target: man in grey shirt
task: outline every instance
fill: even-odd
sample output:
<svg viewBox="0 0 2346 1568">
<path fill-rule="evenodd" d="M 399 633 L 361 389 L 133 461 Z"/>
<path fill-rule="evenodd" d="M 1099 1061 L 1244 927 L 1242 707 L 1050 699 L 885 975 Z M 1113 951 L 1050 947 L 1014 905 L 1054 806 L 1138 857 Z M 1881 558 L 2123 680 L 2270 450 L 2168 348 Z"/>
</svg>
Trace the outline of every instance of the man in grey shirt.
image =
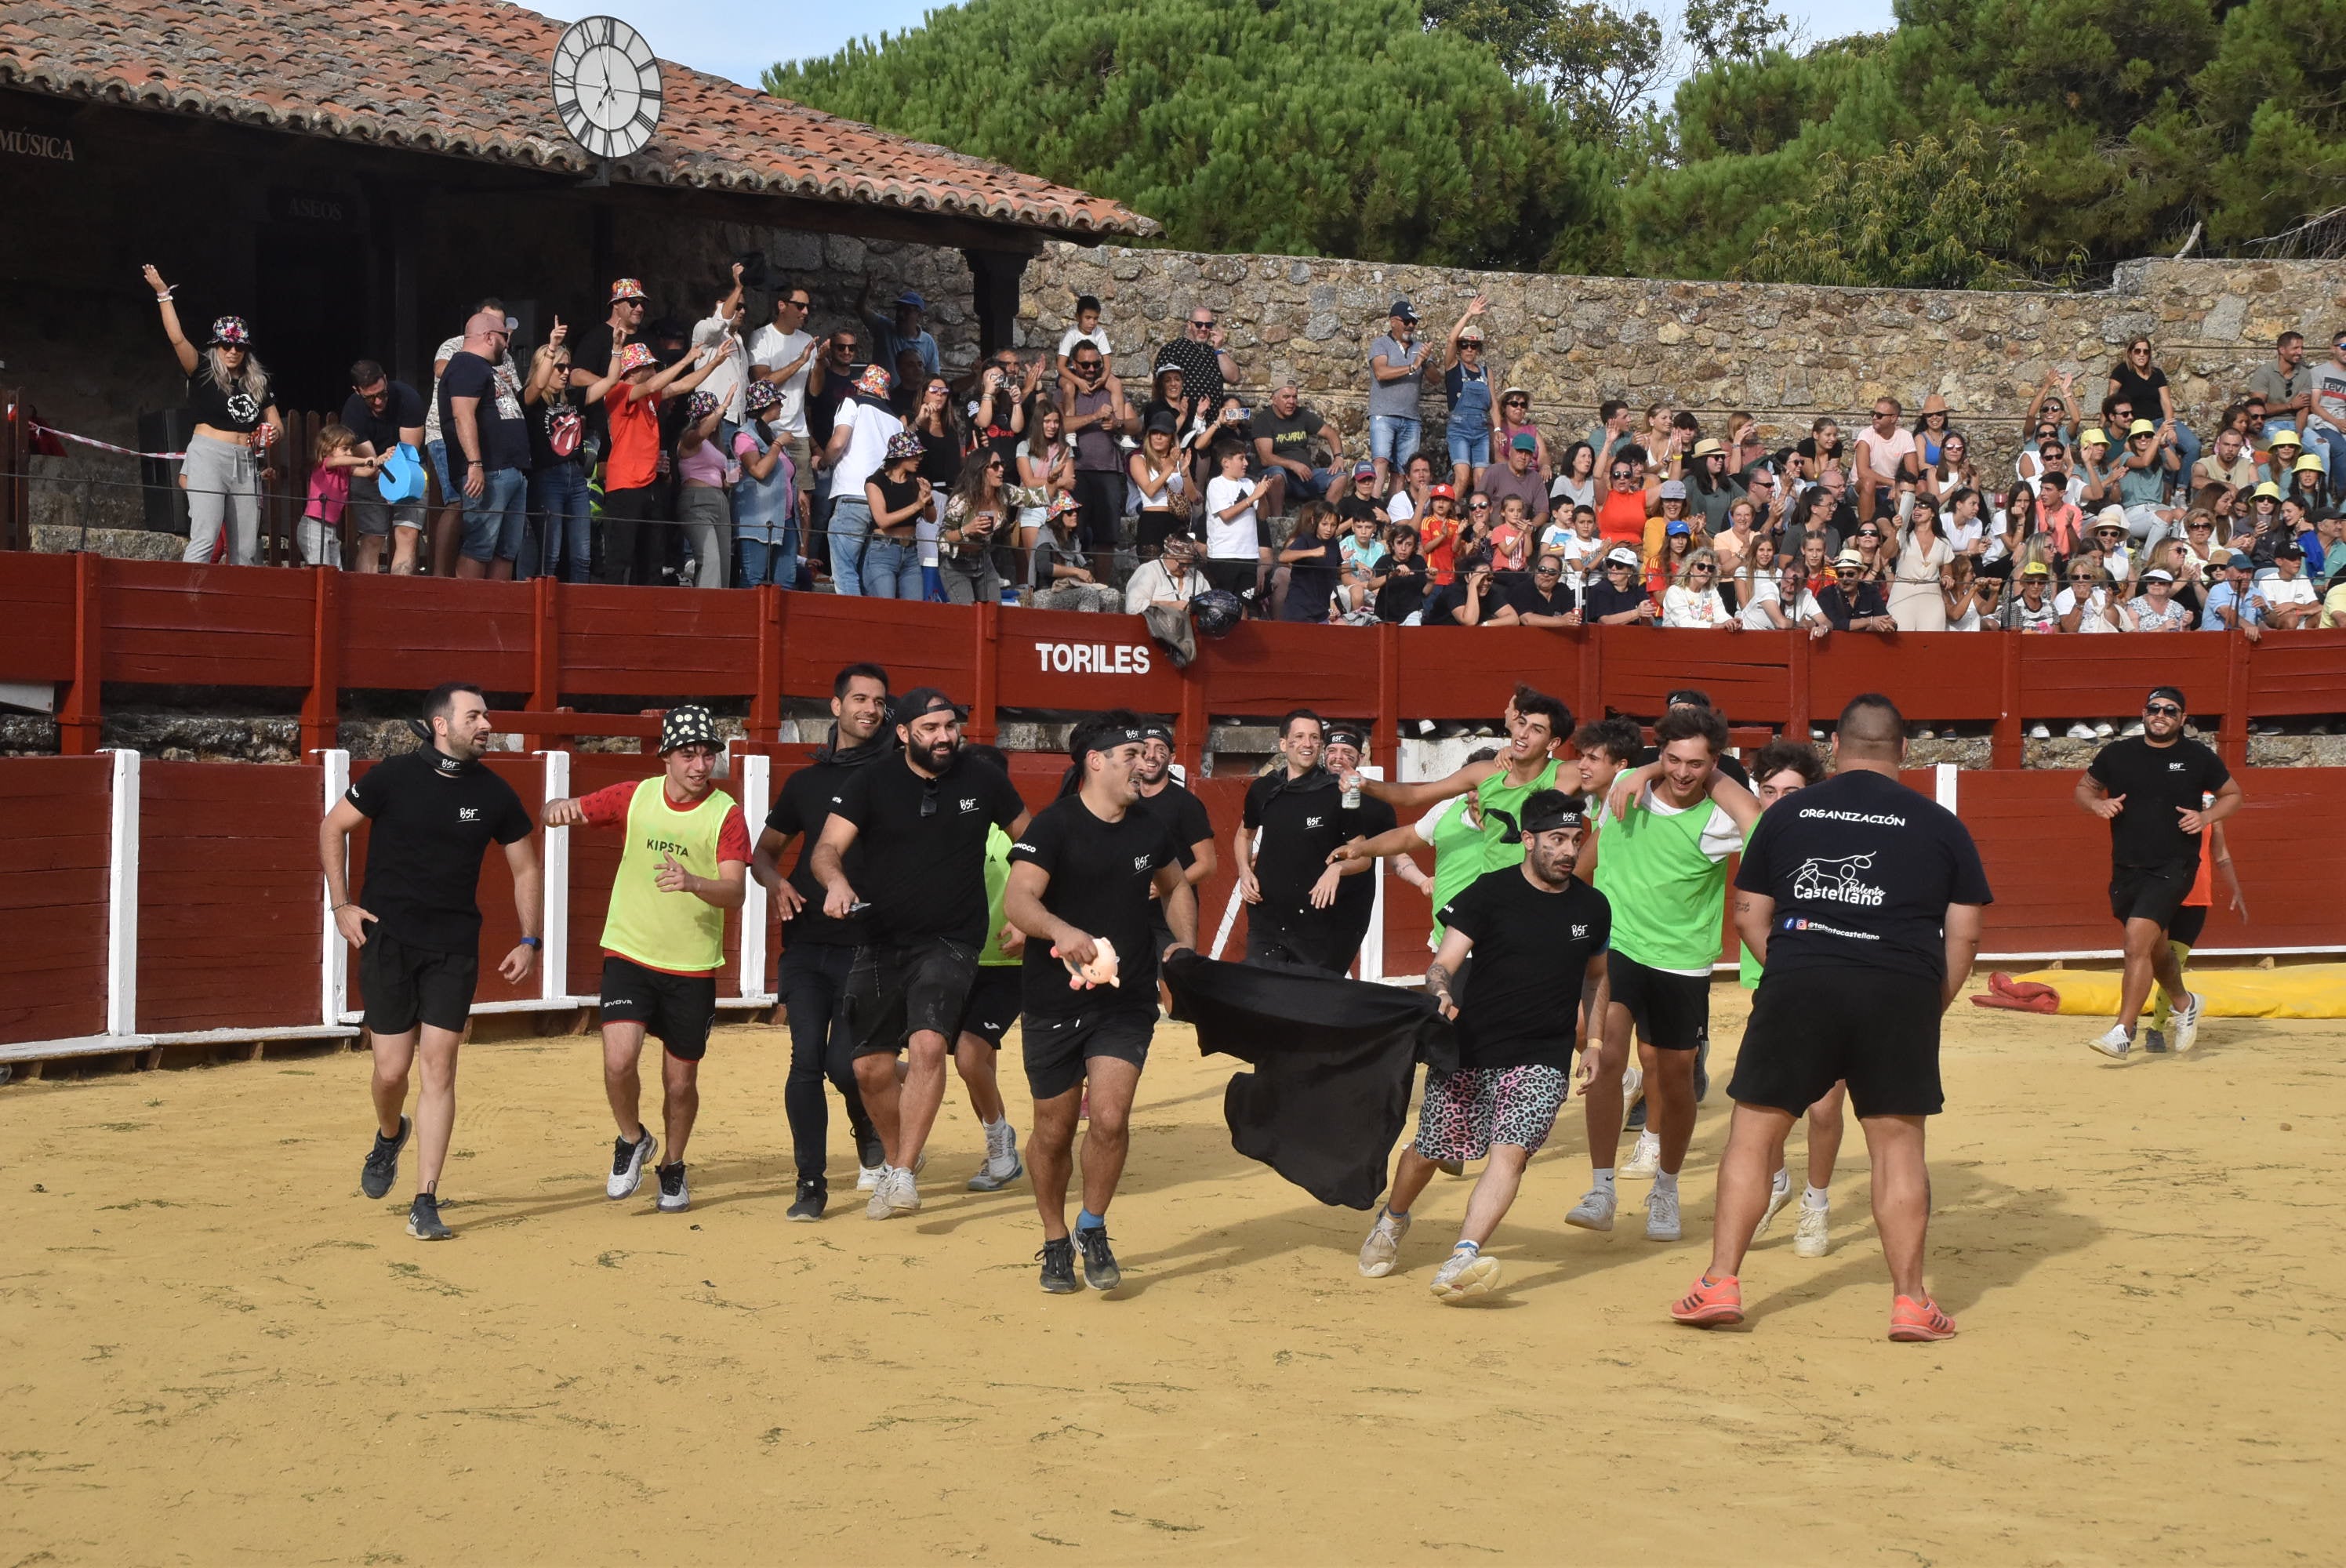
<svg viewBox="0 0 2346 1568">
<path fill-rule="evenodd" d="M 1438 358 L 1413 339 L 1419 317 L 1406 299 L 1396 299 L 1391 307 L 1387 331 L 1371 343 L 1369 362 L 1372 374 L 1367 407 L 1372 457 L 1375 463 L 1377 495 L 1388 494 L 1393 474 L 1404 471 L 1420 444 L 1423 378 L 1428 369 L 1438 368 Z"/>
<path fill-rule="evenodd" d="M 2274 361 L 2253 372 L 2247 382 L 2248 393 L 2263 398 L 2266 405 L 2266 424 L 2259 435 L 2267 438 L 2275 430 L 2285 426 L 2303 433 L 2311 402 L 2313 373 L 2305 364 L 2305 339 L 2299 331 L 2286 331 L 2278 336 Z"/>
</svg>

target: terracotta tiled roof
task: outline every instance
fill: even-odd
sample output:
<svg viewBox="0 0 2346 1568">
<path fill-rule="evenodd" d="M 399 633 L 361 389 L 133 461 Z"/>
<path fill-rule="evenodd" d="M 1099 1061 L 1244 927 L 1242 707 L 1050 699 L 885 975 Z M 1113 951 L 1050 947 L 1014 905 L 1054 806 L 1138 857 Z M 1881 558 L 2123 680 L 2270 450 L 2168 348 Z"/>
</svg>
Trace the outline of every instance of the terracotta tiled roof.
<svg viewBox="0 0 2346 1568">
<path fill-rule="evenodd" d="M 268 6 L 243 0 L 0 0 L 0 82 L 55 95 L 93 98 L 379 144 L 586 174 L 597 166 L 563 131 L 553 109 L 547 71 L 563 23 L 499 0 L 284 0 Z M 665 109 L 659 132 L 638 155 L 615 164 L 613 178 L 845 201 L 984 219 L 1083 235 L 1127 236 L 1156 233 L 1158 224 L 1116 202 L 809 108 L 663 60 Z"/>
</svg>

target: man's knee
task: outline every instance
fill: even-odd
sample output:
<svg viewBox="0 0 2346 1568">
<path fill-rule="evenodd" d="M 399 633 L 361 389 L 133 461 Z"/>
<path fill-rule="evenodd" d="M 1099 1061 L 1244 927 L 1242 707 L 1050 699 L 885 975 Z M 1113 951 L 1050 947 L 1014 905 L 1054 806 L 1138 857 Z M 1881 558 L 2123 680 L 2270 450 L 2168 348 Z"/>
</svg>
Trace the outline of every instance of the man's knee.
<svg viewBox="0 0 2346 1568">
<path fill-rule="evenodd" d="M 852 1074 L 859 1086 L 867 1093 L 892 1085 L 896 1078 L 896 1059 L 892 1053 L 872 1053 L 856 1057 L 852 1061 Z"/>
</svg>

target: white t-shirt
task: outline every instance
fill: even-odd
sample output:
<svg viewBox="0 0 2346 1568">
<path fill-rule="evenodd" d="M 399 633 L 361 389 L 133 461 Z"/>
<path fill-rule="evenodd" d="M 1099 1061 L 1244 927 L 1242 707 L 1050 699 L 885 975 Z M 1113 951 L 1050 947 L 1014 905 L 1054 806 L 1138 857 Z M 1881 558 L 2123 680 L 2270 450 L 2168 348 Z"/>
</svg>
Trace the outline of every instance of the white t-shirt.
<svg viewBox="0 0 2346 1568">
<path fill-rule="evenodd" d="M 2315 605 L 2320 602 L 2311 580 L 2300 573 L 2296 578 L 2283 580 L 2277 572 L 2256 582 L 2256 589 L 2265 596 L 2269 606 L 2279 607 L 2295 605 Z"/>
<path fill-rule="evenodd" d="M 1590 576 L 1589 565 L 1604 553 L 1608 543 L 1599 535 L 1584 539 L 1574 531 L 1566 530 L 1563 538 L 1556 546 L 1562 555 L 1568 582 L 1577 591 L 1585 588 Z"/>
<path fill-rule="evenodd" d="M 1753 574 L 1748 600 L 1741 608 L 1740 616 L 1745 628 L 1754 630 L 1772 630 L 1779 629 L 1761 611 L 1761 606 L 1772 606 L 1783 610 L 1780 575 L 1762 572 Z M 1821 612 L 1812 594 L 1803 585 L 1799 591 L 1795 610 L 1787 617 L 1796 626 L 1806 625 Z"/>
<path fill-rule="evenodd" d="M 749 341 L 750 362 L 760 369 L 773 370 L 795 361 L 815 341 L 803 331 L 784 333 L 770 323 L 760 328 Z M 782 398 L 774 422 L 777 428 L 787 433 L 803 437 L 810 433 L 805 415 L 805 392 L 812 361 L 811 355 L 791 376 L 772 382 Z"/>
<path fill-rule="evenodd" d="M 2115 633 L 2121 629 L 2112 613 L 2114 607 L 2110 590 L 2096 586 L 2090 592 L 2090 597 L 2078 623 L 2079 633 Z M 2065 617 L 2076 609 L 2078 602 L 2073 589 L 2065 587 L 2054 599 L 2054 607 L 2058 615 Z"/>
<path fill-rule="evenodd" d="M 1958 632 L 1976 632 L 1981 630 L 1981 618 L 1975 602 L 1962 616 L 1948 620 L 1947 630 Z"/>
<path fill-rule="evenodd" d="M 1078 344 L 1087 342 L 1093 345 L 1105 360 L 1113 355 L 1105 331 L 1096 328 L 1091 333 L 1086 333 L 1072 326 L 1064 334 L 1058 344 L 1057 354 L 1061 360 L 1070 359 Z"/>
<path fill-rule="evenodd" d="M 1724 627 L 1731 618 L 1717 588 L 1697 590 L 1674 584 L 1665 591 L 1662 623 L 1665 627 L 1695 629 Z"/>
<path fill-rule="evenodd" d="M 1393 494 L 1386 503 L 1386 511 L 1389 521 L 1395 524 L 1411 521 L 1414 515 L 1413 504 L 1407 490 L 1403 487 Z"/>
<path fill-rule="evenodd" d="M 724 419 L 739 423 L 744 418 L 747 373 L 741 355 L 735 351 L 719 360 L 696 390 L 708 392 L 718 400 Z M 690 341 L 694 349 L 720 347 L 730 335 L 729 323 L 724 317 L 713 315 L 695 324 Z"/>
<path fill-rule="evenodd" d="M 1206 489 L 1208 555 L 1209 559 L 1257 561 L 1260 545 L 1256 512 L 1251 504 L 1228 520 L 1219 514 L 1251 494 L 1254 487 L 1250 482 L 1218 476 L 1209 481 Z"/>
<path fill-rule="evenodd" d="M 883 464 L 888 440 L 903 430 L 903 423 L 886 409 L 852 397 L 841 403 L 834 428 L 845 427 L 851 432 L 849 442 L 833 473 L 830 494 L 834 500 L 865 501 L 864 482 Z"/>
</svg>

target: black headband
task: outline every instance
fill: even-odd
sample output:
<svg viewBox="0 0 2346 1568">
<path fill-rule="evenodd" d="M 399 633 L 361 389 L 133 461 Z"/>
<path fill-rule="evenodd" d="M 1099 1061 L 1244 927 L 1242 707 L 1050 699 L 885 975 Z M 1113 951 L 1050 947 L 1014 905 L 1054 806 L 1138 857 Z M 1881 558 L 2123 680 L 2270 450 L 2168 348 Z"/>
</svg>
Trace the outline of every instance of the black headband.
<svg viewBox="0 0 2346 1568">
<path fill-rule="evenodd" d="M 1567 829 L 1580 830 L 1586 826 L 1586 815 L 1577 804 L 1553 806 L 1536 813 L 1526 810 L 1521 830 L 1525 833 L 1535 834 Z"/>
<path fill-rule="evenodd" d="M 1108 752 L 1124 744 L 1139 744 L 1148 738 L 1151 727 L 1097 724 L 1079 728 L 1071 738 L 1070 754 L 1078 762 L 1089 752 Z"/>
<path fill-rule="evenodd" d="M 1354 749 L 1365 749 L 1365 732 L 1358 728 L 1345 725 L 1331 725 L 1327 730 L 1324 744 L 1330 746 L 1343 744 L 1352 746 Z"/>
<path fill-rule="evenodd" d="M 1171 727 L 1160 721 L 1149 721 L 1141 726 L 1140 734 L 1144 741 L 1150 739 L 1162 740 L 1169 746 L 1173 743 L 1174 737 Z"/>
</svg>

